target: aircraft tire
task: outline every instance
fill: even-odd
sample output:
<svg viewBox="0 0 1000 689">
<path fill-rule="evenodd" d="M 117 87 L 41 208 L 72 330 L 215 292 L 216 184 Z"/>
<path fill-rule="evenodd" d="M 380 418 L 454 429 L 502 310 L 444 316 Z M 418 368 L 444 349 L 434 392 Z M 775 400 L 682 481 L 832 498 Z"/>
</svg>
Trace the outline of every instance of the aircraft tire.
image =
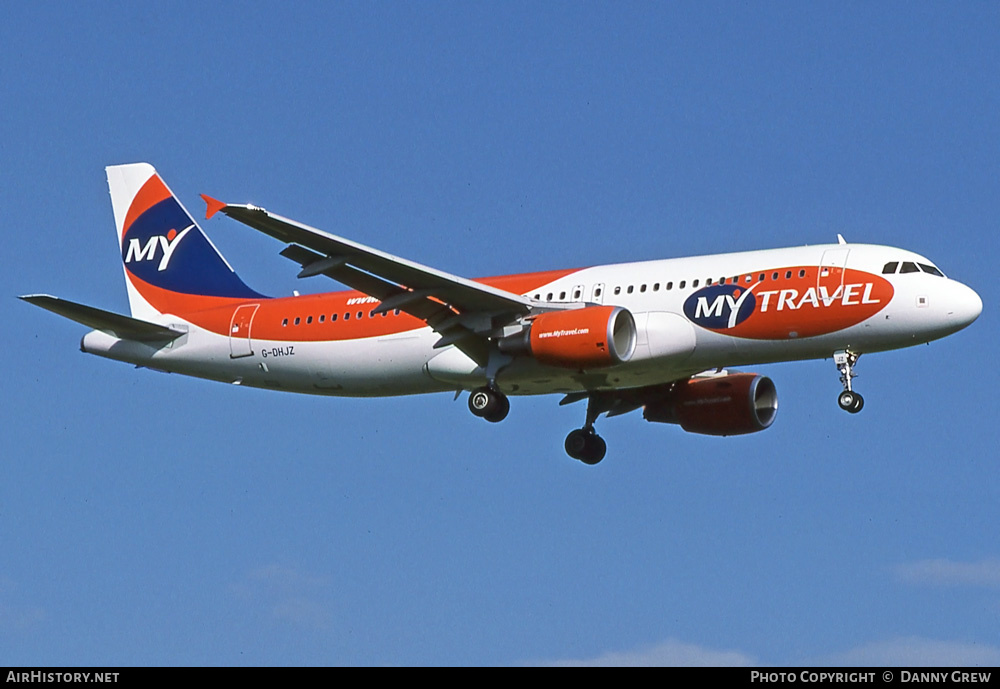
<svg viewBox="0 0 1000 689">
<path fill-rule="evenodd" d="M 859 413 L 863 409 L 864 405 L 864 398 L 859 394 L 855 393 L 855 401 L 851 408 L 849 412 L 854 414 Z"/>
<path fill-rule="evenodd" d="M 595 465 L 602 461 L 606 454 L 607 448 L 606 441 L 595 433 L 591 435 L 589 446 L 587 452 L 581 461 L 589 465 Z"/>
<path fill-rule="evenodd" d="M 586 429 L 576 429 L 568 434 L 564 446 L 566 453 L 572 458 L 589 465 L 598 464 L 604 457 L 607 449 L 606 442 L 597 434 Z"/>
<path fill-rule="evenodd" d="M 468 404 L 470 412 L 474 415 L 496 423 L 505 418 L 509 409 L 509 402 L 504 394 L 487 386 L 474 389 L 470 394 Z"/>
<path fill-rule="evenodd" d="M 490 423 L 497 423 L 504 420 L 507 416 L 510 410 L 510 402 L 506 395 L 497 392 L 497 404 L 495 409 L 483 415 L 483 418 Z"/>
</svg>

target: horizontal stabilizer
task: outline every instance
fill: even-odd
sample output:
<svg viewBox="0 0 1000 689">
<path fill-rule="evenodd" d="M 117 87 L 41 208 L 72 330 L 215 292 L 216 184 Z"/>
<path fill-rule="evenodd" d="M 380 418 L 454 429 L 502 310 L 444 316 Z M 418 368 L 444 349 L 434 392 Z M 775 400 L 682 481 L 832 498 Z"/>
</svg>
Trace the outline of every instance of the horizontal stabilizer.
<svg viewBox="0 0 1000 689">
<path fill-rule="evenodd" d="M 120 339 L 144 342 L 162 342 L 174 340 L 185 333 L 167 327 L 47 295 L 25 295 L 18 298 L 94 329 L 102 331 Z"/>
</svg>

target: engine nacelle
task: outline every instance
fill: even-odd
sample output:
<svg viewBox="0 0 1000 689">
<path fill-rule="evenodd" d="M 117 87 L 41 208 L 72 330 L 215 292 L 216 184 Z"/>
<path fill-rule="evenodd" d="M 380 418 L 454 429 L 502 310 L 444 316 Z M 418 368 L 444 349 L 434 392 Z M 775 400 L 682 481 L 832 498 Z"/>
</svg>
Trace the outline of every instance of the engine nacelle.
<svg viewBox="0 0 1000 689">
<path fill-rule="evenodd" d="M 533 318 L 526 332 L 500 341 L 500 350 L 513 354 L 529 354 L 543 364 L 574 369 L 602 368 L 626 362 L 630 359 L 636 347 L 637 333 L 634 319 L 628 310 L 617 306 L 593 306 L 571 310 L 547 312 Z"/>
<path fill-rule="evenodd" d="M 647 421 L 679 424 L 685 431 L 702 434 L 724 436 L 745 434 L 764 430 L 772 424 L 776 415 L 778 403 L 776 388 L 770 378 L 750 373 L 737 373 L 721 376 L 691 379 L 677 383 L 664 399 L 647 404 L 644 409 L 644 417 Z"/>
</svg>

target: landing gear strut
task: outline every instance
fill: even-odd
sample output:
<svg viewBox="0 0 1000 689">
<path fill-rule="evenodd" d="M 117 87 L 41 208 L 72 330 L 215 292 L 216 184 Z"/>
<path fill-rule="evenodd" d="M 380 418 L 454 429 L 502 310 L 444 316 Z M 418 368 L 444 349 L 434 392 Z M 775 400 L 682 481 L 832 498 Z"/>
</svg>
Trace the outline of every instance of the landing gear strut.
<svg viewBox="0 0 1000 689">
<path fill-rule="evenodd" d="M 500 422 L 509 414 L 510 404 L 507 396 L 494 387 L 485 386 L 473 390 L 470 394 L 468 402 L 469 409 L 475 416 L 483 418 L 492 423 Z"/>
<path fill-rule="evenodd" d="M 606 442 L 594 431 L 594 423 L 599 415 L 608 409 L 602 406 L 600 394 L 592 393 L 589 397 L 585 424 L 583 428 L 575 430 L 569 433 L 564 444 L 565 450 L 570 457 L 581 461 L 589 465 L 594 465 L 598 463 L 604 458 L 607 448 Z"/>
<path fill-rule="evenodd" d="M 864 405 L 864 398 L 852 389 L 852 380 L 856 375 L 852 369 L 861 355 L 847 350 L 843 350 L 834 353 L 834 360 L 841 374 L 840 380 L 845 389 L 838 395 L 838 406 L 851 414 L 860 412 Z"/>
</svg>

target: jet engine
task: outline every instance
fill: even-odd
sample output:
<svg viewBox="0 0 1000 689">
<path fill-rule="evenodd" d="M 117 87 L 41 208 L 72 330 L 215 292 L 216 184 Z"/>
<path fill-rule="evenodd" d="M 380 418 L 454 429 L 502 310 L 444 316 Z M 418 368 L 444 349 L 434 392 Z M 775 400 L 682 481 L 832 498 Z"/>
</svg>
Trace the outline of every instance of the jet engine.
<svg viewBox="0 0 1000 689">
<path fill-rule="evenodd" d="M 665 397 L 645 405 L 643 415 L 647 421 L 679 424 L 685 431 L 702 434 L 724 436 L 745 434 L 764 430 L 772 424 L 777 412 L 778 400 L 775 386 L 770 378 L 750 373 L 735 373 L 705 378 L 694 378 L 675 383 Z"/>
<path fill-rule="evenodd" d="M 630 359 L 636 347 L 637 333 L 634 319 L 628 310 L 617 306 L 593 306 L 577 309 L 547 312 L 534 317 L 525 331 L 500 341 L 500 350 L 510 354 L 529 354 L 543 364 L 574 369 L 602 368 L 626 362 Z"/>
</svg>

